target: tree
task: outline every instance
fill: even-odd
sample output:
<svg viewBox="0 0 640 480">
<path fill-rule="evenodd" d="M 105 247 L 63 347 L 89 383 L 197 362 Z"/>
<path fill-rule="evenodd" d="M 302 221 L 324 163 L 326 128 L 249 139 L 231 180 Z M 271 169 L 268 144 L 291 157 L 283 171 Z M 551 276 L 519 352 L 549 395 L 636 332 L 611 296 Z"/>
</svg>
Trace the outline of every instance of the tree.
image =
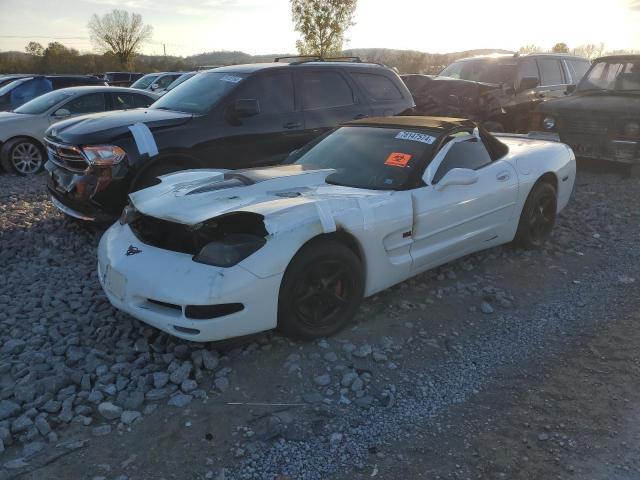
<svg viewBox="0 0 640 480">
<path fill-rule="evenodd" d="M 569 49 L 566 43 L 561 42 L 554 45 L 552 49 L 552 53 L 569 53 Z"/>
<path fill-rule="evenodd" d="M 338 54 L 342 51 L 345 31 L 354 24 L 353 17 L 356 8 L 357 0 L 291 0 L 292 14 L 295 30 L 301 34 L 302 38 L 296 42 L 298 52 L 302 55 L 316 55 L 322 57 Z"/>
<path fill-rule="evenodd" d="M 39 42 L 30 41 L 25 48 L 25 52 L 30 55 L 40 57 L 44 55 L 44 48 Z"/>
<path fill-rule="evenodd" d="M 141 14 L 131 14 L 122 10 L 113 10 L 112 12 L 101 17 L 95 14 L 91 18 L 88 24 L 91 41 L 98 50 L 104 53 L 113 53 L 118 59 L 122 67 L 131 69 L 133 59 L 140 50 L 143 44 L 151 38 L 153 29 L 148 25 L 144 25 Z"/>
<path fill-rule="evenodd" d="M 542 48 L 534 44 L 528 44 L 530 45 L 526 45 L 522 46 L 519 50 L 519 53 L 523 54 L 538 53 L 542 52 Z"/>
<path fill-rule="evenodd" d="M 581 45 L 573 49 L 572 52 L 575 55 L 582 56 L 588 59 L 592 60 L 599 57 L 603 55 L 605 50 L 605 45 L 602 41 L 600 44 L 589 44 Z"/>
</svg>

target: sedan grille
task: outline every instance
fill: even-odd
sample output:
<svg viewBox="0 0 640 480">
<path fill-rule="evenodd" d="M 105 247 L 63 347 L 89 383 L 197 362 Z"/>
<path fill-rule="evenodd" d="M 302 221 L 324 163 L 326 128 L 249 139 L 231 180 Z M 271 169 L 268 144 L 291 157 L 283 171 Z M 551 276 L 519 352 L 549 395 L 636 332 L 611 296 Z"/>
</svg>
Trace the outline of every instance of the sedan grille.
<svg viewBox="0 0 640 480">
<path fill-rule="evenodd" d="M 609 128 L 609 123 L 606 119 L 596 118 L 591 118 L 571 117 L 566 120 L 566 131 L 574 133 L 593 134 L 598 135 L 607 133 Z"/>
<path fill-rule="evenodd" d="M 73 146 L 60 144 L 46 140 L 48 155 L 51 161 L 56 164 L 71 171 L 82 172 L 86 170 L 88 166 L 87 162 L 79 148 Z"/>
</svg>

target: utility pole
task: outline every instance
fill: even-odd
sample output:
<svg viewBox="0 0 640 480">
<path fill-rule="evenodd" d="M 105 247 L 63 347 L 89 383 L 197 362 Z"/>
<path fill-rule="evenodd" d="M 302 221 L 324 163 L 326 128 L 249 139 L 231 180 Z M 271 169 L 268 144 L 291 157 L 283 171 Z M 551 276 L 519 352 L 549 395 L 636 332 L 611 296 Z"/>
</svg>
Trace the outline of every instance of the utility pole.
<svg viewBox="0 0 640 480">
<path fill-rule="evenodd" d="M 166 60 L 166 46 L 163 42 L 163 46 L 164 56 Z"/>
</svg>

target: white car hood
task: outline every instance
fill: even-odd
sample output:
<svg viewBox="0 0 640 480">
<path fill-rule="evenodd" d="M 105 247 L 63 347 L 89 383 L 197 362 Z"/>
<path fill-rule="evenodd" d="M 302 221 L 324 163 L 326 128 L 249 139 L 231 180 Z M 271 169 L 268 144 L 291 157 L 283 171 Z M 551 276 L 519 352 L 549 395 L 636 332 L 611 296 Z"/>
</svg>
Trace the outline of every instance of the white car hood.
<svg viewBox="0 0 640 480">
<path fill-rule="evenodd" d="M 229 170 L 189 170 L 159 177 L 162 183 L 131 194 L 130 199 L 134 207 L 142 214 L 166 220 L 189 225 L 194 225 L 230 212 L 239 211 L 258 213 L 265 217 L 307 204 L 351 200 L 356 203 L 360 197 L 387 196 L 392 192 L 368 190 L 327 184 L 324 179 L 335 170 L 310 170 L 298 165 L 233 171 Z M 228 186 L 230 177 L 239 177 L 252 183 L 240 186 Z"/>
</svg>

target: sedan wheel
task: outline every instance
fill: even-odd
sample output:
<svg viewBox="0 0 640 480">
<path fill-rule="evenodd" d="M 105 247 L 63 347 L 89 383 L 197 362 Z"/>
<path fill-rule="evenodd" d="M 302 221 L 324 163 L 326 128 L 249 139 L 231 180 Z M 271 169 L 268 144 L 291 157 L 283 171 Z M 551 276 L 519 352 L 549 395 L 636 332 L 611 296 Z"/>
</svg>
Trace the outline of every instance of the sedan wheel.
<svg viewBox="0 0 640 480">
<path fill-rule="evenodd" d="M 32 175 L 39 172 L 43 166 L 43 154 L 41 148 L 32 142 L 27 140 L 16 143 L 11 149 L 9 156 L 11 166 L 16 173 L 23 176 Z"/>
<path fill-rule="evenodd" d="M 516 243 L 525 248 L 530 249 L 540 248 L 546 241 L 550 235 L 555 223 L 557 207 L 557 196 L 555 188 L 551 185 L 547 183 L 538 183 L 534 187 L 528 197 L 522 212 L 516 236 Z"/>
<path fill-rule="evenodd" d="M 358 257 L 348 248 L 342 244 L 334 241 L 315 241 L 304 247 L 294 258 L 285 273 L 282 283 L 279 298 L 278 327 L 286 334 L 296 338 L 311 339 L 331 335 L 340 329 L 354 317 L 363 295 L 363 281 L 362 266 Z"/>
</svg>

